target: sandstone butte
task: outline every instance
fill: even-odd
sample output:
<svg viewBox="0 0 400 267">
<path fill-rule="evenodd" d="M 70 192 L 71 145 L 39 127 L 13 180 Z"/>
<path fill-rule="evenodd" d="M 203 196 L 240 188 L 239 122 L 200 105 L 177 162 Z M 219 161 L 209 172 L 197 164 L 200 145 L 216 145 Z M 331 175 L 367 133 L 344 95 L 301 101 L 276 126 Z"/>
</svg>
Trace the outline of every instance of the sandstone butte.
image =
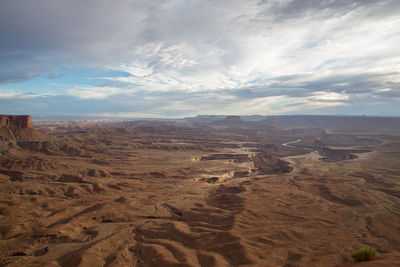
<svg viewBox="0 0 400 267">
<path fill-rule="evenodd" d="M 32 128 L 31 120 L 31 116 L 29 115 L 0 115 L 0 128 L 18 129 L 23 128 Z"/>
</svg>

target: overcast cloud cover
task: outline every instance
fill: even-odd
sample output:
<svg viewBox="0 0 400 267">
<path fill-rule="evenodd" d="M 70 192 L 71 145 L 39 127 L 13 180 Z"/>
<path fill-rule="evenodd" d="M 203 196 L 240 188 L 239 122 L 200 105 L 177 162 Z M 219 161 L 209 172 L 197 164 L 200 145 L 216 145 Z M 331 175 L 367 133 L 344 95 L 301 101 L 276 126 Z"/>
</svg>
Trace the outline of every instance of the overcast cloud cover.
<svg viewBox="0 0 400 267">
<path fill-rule="evenodd" d="M 400 1 L 396 0 L 195 0 L 34 0 L 1 0 L 0 8 L 0 113 L 7 114 L 112 116 L 129 117 L 179 117 L 200 114 L 340 114 L 400 115 Z"/>
</svg>

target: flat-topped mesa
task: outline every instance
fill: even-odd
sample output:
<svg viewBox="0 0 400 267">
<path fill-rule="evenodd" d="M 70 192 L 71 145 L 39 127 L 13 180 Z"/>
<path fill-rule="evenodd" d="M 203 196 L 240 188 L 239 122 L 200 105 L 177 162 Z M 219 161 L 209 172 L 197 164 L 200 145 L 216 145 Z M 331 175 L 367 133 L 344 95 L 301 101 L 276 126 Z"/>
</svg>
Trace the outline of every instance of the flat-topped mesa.
<svg viewBox="0 0 400 267">
<path fill-rule="evenodd" d="M 18 129 L 25 128 L 32 128 L 31 120 L 31 116 L 29 115 L 0 115 L 0 128 Z"/>
<path fill-rule="evenodd" d="M 219 125 L 226 126 L 236 126 L 244 124 L 245 123 L 244 119 L 243 121 L 240 116 L 235 116 L 231 115 L 226 117 L 222 120 L 217 120 L 212 122 L 212 124 L 219 126 Z"/>
</svg>

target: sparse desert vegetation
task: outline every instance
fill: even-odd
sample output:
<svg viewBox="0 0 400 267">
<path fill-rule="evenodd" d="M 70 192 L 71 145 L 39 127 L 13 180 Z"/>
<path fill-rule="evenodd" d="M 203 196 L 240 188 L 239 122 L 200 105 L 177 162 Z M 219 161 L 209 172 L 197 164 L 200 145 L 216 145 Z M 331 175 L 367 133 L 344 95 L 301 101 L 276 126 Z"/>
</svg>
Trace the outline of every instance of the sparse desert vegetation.
<svg viewBox="0 0 400 267">
<path fill-rule="evenodd" d="M 375 249 L 368 247 L 362 247 L 351 255 L 354 261 L 354 262 L 369 261 L 373 260 L 375 259 L 377 254 Z"/>
</svg>

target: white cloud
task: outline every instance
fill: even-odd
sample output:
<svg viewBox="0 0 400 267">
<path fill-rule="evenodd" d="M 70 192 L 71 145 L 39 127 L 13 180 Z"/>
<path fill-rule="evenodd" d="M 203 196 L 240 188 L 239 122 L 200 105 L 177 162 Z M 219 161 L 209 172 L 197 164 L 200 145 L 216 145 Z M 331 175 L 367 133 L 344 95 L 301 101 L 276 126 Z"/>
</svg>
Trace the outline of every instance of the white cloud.
<svg viewBox="0 0 400 267">
<path fill-rule="evenodd" d="M 313 92 L 311 97 L 307 98 L 310 100 L 324 100 L 328 101 L 343 100 L 348 100 L 350 97 L 351 96 L 343 92 L 342 93 L 330 92 L 319 91 L 317 92 Z"/>
<path fill-rule="evenodd" d="M 295 17 L 286 21 L 275 22 L 269 9 L 263 10 L 268 16 L 261 16 L 256 1 L 242 2 L 238 1 L 223 12 L 218 19 L 212 11 L 209 19 L 215 23 L 212 27 L 201 28 L 201 34 L 193 31 L 193 38 L 188 38 L 185 30 L 183 42 L 178 30 L 174 34 L 167 24 L 163 34 L 179 35 L 171 43 L 160 40 L 139 46 L 133 51 L 134 61 L 110 67 L 116 70 L 126 71 L 132 75 L 128 77 L 109 77 L 110 80 L 140 85 L 142 89 L 157 91 L 182 90 L 196 91 L 226 89 L 238 89 L 253 86 L 262 86 L 269 85 L 270 81 L 284 76 L 295 75 L 300 77 L 281 82 L 281 86 L 305 86 L 309 83 L 319 79 L 326 79 L 335 75 L 352 75 L 380 73 L 384 75 L 399 66 L 400 56 L 396 47 L 400 40 L 400 34 L 392 34 L 400 29 L 400 14 L 386 19 L 367 17 L 369 9 L 363 7 L 327 17 L 310 13 L 303 17 Z M 185 24 L 186 20 L 192 22 L 191 18 L 182 18 L 182 28 L 191 26 Z M 347 85 L 350 83 L 346 81 L 332 85 L 339 86 Z M 207 9 L 214 10 L 219 8 L 209 5 Z M 270 3 L 269 8 L 276 6 L 278 2 Z M 240 6 L 239 11 L 232 8 L 236 4 Z M 176 4 L 173 8 L 180 8 Z M 202 7 L 210 3 L 204 3 Z M 215 39 L 209 38 L 215 35 Z M 396 82 L 400 82 L 396 77 Z M 332 95 L 326 97 L 336 97 Z"/>
<path fill-rule="evenodd" d="M 41 97 L 40 95 L 32 94 L 21 93 L 15 92 L 1 92 L 0 90 L 0 99 L 29 99 Z"/>
<path fill-rule="evenodd" d="M 68 90 L 68 95 L 82 99 L 104 99 L 110 96 L 121 93 L 124 91 L 119 88 L 115 87 L 105 87 L 101 86 L 95 87 L 96 86 L 92 87 L 78 87 L 72 88 Z"/>
</svg>

